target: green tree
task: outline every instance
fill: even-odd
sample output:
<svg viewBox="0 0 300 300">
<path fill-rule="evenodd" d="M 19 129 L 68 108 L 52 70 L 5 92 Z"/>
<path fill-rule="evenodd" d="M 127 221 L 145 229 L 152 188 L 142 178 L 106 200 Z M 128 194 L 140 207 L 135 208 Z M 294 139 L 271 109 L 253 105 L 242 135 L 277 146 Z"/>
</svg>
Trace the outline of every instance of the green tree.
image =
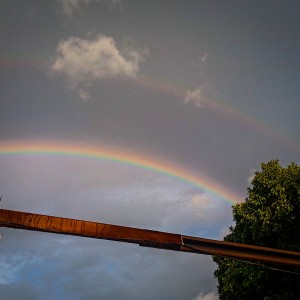
<svg viewBox="0 0 300 300">
<path fill-rule="evenodd" d="M 236 226 L 230 227 L 230 233 L 223 239 L 226 241 L 242 243 L 275 248 L 296 251 L 300 251 L 300 167 L 294 163 L 285 168 L 281 167 L 278 160 L 271 160 L 270 162 L 261 164 L 262 172 L 255 172 L 255 176 L 252 182 L 252 187 L 248 188 L 248 196 L 244 202 L 233 206 L 233 218 Z M 235 260 L 215 256 L 213 258 L 218 266 L 214 276 L 218 278 L 218 287 L 219 295 L 221 300 L 244 299 L 266 299 L 270 300 L 281 299 L 300 299 L 300 275 L 276 271 L 259 266 Z"/>
</svg>

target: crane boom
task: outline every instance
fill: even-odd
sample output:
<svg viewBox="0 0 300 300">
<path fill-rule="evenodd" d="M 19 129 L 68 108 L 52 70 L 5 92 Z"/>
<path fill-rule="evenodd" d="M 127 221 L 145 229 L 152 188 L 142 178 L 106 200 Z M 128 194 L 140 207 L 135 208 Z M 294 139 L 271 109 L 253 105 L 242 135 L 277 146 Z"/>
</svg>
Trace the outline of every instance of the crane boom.
<svg viewBox="0 0 300 300">
<path fill-rule="evenodd" d="M 250 261 L 257 261 L 267 263 L 273 263 L 281 265 L 287 265 L 300 267 L 300 252 L 296 252 L 269 248 L 249 245 L 208 239 L 143 229 L 101 223 L 51 216 L 11 210 L 0 209 L 0 227 L 4 227 L 55 233 L 110 240 L 137 244 L 141 246 L 178 251 L 221 256 Z"/>
</svg>

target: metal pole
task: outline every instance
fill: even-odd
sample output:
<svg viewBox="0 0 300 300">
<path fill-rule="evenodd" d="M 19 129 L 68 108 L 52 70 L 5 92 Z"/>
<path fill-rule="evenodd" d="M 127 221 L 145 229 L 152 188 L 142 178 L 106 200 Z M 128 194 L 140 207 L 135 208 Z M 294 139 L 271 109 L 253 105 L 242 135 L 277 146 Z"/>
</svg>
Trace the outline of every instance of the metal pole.
<svg viewBox="0 0 300 300">
<path fill-rule="evenodd" d="M 180 235 L 176 234 L 121 226 L 73 219 L 50 216 L 10 210 L 0 209 L 0 227 L 4 227 L 63 234 L 102 239 L 139 244 L 140 246 L 179 251 L 224 256 L 230 258 L 268 263 L 274 263 L 280 265 L 287 265 L 300 267 L 300 252 L 296 252 L 242 244 Z"/>
</svg>

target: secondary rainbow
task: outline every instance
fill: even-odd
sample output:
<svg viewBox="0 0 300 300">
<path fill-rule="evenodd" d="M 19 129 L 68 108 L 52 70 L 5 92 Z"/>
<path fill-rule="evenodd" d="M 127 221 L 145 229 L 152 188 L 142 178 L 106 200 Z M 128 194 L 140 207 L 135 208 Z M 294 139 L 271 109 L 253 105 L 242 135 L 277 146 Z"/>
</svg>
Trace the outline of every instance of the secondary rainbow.
<svg viewBox="0 0 300 300">
<path fill-rule="evenodd" d="M 210 98 L 201 99 L 203 100 L 203 106 L 219 113 L 248 126 L 253 128 L 262 134 L 266 135 L 277 141 L 300 154 L 300 147 L 299 140 L 292 136 L 289 136 L 282 132 L 280 128 L 275 128 L 264 121 L 266 120 L 261 120 L 246 114 L 227 104 L 222 103 Z M 177 83 L 176 85 L 167 83 L 165 83 L 163 79 L 158 80 L 151 77 L 144 76 L 129 79 L 125 77 L 121 80 L 127 80 L 127 84 L 136 84 L 150 90 L 169 95 L 182 100 L 185 98 L 186 92 L 190 89 L 185 86 L 181 86 Z M 36 53 L 34 56 L 22 57 L 15 57 L 10 54 L 5 53 L 0 55 L 0 64 L 9 67 L 23 67 L 35 67 L 44 69 L 45 71 L 48 70 L 50 62 L 49 58 L 42 57 L 40 53 Z"/>
<path fill-rule="evenodd" d="M 0 142 L 0 156 L 8 156 L 21 154 L 30 155 L 49 155 L 81 157 L 96 159 L 107 160 L 134 166 L 163 174 L 175 178 L 211 193 L 227 201 L 232 204 L 235 204 L 243 200 L 241 197 L 205 176 L 193 173 L 184 169 L 184 168 L 161 160 L 155 159 L 131 152 L 117 150 L 112 148 L 98 147 L 87 145 L 58 142 L 24 141 L 19 141 L 15 142 Z"/>
</svg>

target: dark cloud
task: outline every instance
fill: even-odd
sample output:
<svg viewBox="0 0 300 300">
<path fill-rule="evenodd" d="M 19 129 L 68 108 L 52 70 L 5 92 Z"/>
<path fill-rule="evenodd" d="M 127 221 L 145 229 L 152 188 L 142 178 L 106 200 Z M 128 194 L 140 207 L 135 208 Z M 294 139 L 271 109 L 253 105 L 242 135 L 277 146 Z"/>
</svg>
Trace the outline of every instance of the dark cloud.
<svg viewBox="0 0 300 300">
<path fill-rule="evenodd" d="M 22 260 L 26 262 L 9 282 L 3 285 L 5 291 L 11 291 L 12 287 L 24 287 L 24 297 L 36 296 L 36 299 L 40 298 L 51 299 L 63 294 L 65 299 L 109 299 L 109 297 L 117 298 L 136 299 L 140 298 L 147 299 L 191 299 L 197 296 L 199 292 L 207 293 L 214 288 L 215 283 L 212 277 L 214 265 L 209 257 L 197 255 L 178 253 L 165 250 L 149 249 L 127 244 L 82 238 L 59 236 L 51 234 L 28 232 L 5 230 L 4 235 L 5 251 L 14 248 L 12 252 Z M 19 289 L 10 294 L 10 299 L 22 297 L 23 290 Z M 2 272 L 9 272 L 9 268 L 2 268 Z"/>
</svg>

